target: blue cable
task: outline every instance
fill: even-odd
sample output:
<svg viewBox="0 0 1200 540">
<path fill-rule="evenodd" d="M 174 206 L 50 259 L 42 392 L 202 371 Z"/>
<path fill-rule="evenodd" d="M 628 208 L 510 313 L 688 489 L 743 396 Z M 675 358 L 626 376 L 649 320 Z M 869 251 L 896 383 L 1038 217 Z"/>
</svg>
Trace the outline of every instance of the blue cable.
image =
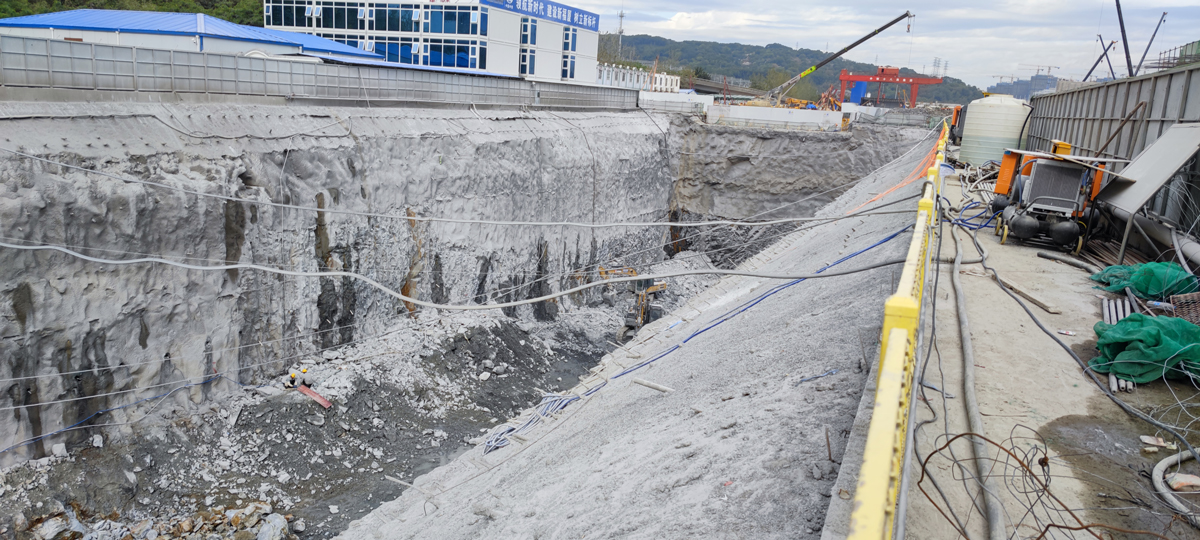
<svg viewBox="0 0 1200 540">
<path fill-rule="evenodd" d="M 526 422 L 519 426 L 504 425 L 497 431 L 489 436 L 484 445 L 484 455 L 509 445 L 508 436 L 521 433 L 533 427 L 550 415 L 559 412 L 581 398 L 571 395 L 546 394 L 534 413 Z M 748 310 L 770 297 L 785 289 L 806 281 L 809 278 L 801 278 L 773 287 L 766 292 L 730 310 L 709 322 L 705 327 L 690 334 L 682 343 L 686 343 L 691 340 Z M 854 252 L 839 259 L 814 272 L 818 274 L 849 260 L 892 240 L 913 226 L 908 225 L 867 247 Z M 638 370 L 680 349 L 680 344 L 676 344 L 636 365 L 630 367 L 613 376 L 610 380 L 614 380 Z M 585 392 L 584 397 L 591 396 L 606 386 L 609 381 L 603 383 Z"/>
<path fill-rule="evenodd" d="M 808 278 L 801 278 L 779 285 L 714 319 L 703 328 L 694 332 L 682 341 L 683 345 L 691 340 L 742 313 L 781 291 L 803 282 Z M 856 251 L 829 264 L 813 273 L 818 274 L 860 255 L 885 243 L 895 238 L 913 226 L 909 225 L 863 249 Z M 616 379 L 635 371 L 658 360 L 679 349 L 681 345 L 675 345 L 643 362 L 629 368 L 612 377 Z"/>
</svg>

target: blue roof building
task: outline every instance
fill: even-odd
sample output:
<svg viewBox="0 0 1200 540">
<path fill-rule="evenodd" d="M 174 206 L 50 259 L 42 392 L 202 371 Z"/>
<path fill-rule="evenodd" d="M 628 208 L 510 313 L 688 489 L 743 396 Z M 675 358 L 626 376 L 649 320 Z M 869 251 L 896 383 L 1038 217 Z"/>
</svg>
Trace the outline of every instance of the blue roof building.
<svg viewBox="0 0 1200 540">
<path fill-rule="evenodd" d="M 379 60 L 381 55 L 346 44 L 308 34 L 240 25 L 203 14 L 82 9 L 21 17 L 0 19 L 0 35 L 8 35 L 160 49 L 243 55 L 288 56 L 303 55 L 307 56 L 349 60 L 362 59 Z"/>
</svg>

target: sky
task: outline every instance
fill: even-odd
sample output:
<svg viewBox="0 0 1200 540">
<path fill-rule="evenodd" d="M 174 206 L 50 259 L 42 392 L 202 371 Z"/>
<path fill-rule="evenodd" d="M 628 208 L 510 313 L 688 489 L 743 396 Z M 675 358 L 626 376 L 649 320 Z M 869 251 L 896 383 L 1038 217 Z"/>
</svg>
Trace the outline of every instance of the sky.
<svg viewBox="0 0 1200 540">
<path fill-rule="evenodd" d="M 1000 75 L 1027 78 L 1040 72 L 1036 65 L 1052 65 L 1051 74 L 1080 81 L 1104 49 L 1096 35 L 1118 42 L 1109 52 L 1118 77 L 1127 72 L 1114 0 L 1016 0 L 949 2 L 910 0 L 908 4 L 875 0 L 819 3 L 770 0 L 717 1 L 713 0 L 559 0 L 567 4 L 599 14 L 601 32 L 616 32 L 619 12 L 625 9 L 625 34 L 647 34 L 678 40 L 720 41 L 759 45 L 776 44 L 836 52 L 907 10 L 916 15 L 909 33 L 903 21 L 844 55 L 851 60 L 904 67 L 931 73 L 935 57 L 949 63 L 947 74 L 983 89 L 997 82 Z M 1168 14 L 1147 55 L 1147 62 L 1158 57 L 1158 53 L 1200 39 L 1200 0 L 1125 1 L 1121 4 L 1135 68 L 1164 10 Z M 1102 63 L 1104 75 L 1108 73 L 1107 63 Z"/>
</svg>

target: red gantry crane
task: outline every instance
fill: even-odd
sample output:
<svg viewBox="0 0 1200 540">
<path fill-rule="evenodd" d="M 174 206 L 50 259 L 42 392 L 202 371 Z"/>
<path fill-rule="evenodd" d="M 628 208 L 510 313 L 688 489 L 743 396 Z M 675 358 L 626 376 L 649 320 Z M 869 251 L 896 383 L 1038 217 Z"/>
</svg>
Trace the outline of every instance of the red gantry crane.
<svg viewBox="0 0 1200 540">
<path fill-rule="evenodd" d="M 943 82 L 943 78 L 917 77 L 901 76 L 897 67 L 879 67 L 877 73 L 870 75 L 851 74 L 846 70 L 842 70 L 839 77 L 841 84 L 841 91 L 838 95 L 844 99 L 847 82 L 878 82 L 880 90 L 876 95 L 882 95 L 882 83 L 909 84 L 911 91 L 909 97 L 910 107 L 915 107 L 918 93 L 918 86 L 924 84 L 939 84 Z"/>
</svg>

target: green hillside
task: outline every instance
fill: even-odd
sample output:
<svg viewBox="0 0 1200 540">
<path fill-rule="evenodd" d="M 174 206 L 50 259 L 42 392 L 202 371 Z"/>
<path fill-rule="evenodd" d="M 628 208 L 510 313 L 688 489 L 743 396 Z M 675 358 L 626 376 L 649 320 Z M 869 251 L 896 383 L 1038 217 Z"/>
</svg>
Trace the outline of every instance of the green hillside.
<svg viewBox="0 0 1200 540">
<path fill-rule="evenodd" d="M 0 18 L 12 17 L 78 9 L 108 9 L 197 13 L 203 13 L 236 23 L 261 27 L 263 23 L 263 8 L 261 0 L 0 0 Z"/>
<path fill-rule="evenodd" d="M 678 41 L 647 35 L 626 35 L 623 41 L 621 57 L 648 64 L 658 58 L 660 69 L 686 75 L 697 70 L 709 74 L 718 74 L 752 80 L 759 89 L 769 89 L 814 65 L 830 53 L 807 49 L 796 49 L 778 44 L 761 46 L 703 41 Z M 838 76 L 842 68 L 857 73 L 875 73 L 877 66 L 839 58 L 805 78 L 806 84 L 790 95 L 806 99 L 812 99 L 831 85 L 839 85 Z M 964 104 L 983 96 L 981 90 L 952 77 L 946 77 L 942 84 L 921 86 L 918 101 Z M 611 61 L 616 58 L 616 35 L 606 34 L 601 37 L 601 61 Z M 885 95 L 890 97 L 895 94 L 895 85 L 885 85 Z M 919 75 L 914 70 L 902 68 L 901 75 Z"/>
</svg>

